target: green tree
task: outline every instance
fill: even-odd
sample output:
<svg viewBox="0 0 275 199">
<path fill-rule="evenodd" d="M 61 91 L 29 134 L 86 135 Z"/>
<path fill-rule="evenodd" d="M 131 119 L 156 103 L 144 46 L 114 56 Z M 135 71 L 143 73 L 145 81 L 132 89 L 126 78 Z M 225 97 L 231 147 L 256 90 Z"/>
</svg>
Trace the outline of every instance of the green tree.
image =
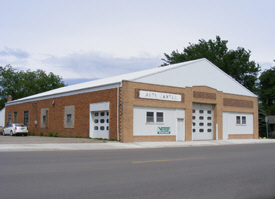
<svg viewBox="0 0 275 199">
<path fill-rule="evenodd" d="M 216 36 L 216 40 L 212 40 L 206 41 L 203 39 L 199 40 L 199 44 L 191 44 L 190 42 L 188 47 L 184 48 L 183 52 L 172 51 L 171 55 L 164 53 L 165 58 L 161 59 L 165 62 L 161 65 L 163 66 L 193 60 L 201 58 L 206 58 L 221 69 L 232 77 L 244 86 L 253 92 L 257 92 L 256 87 L 257 76 L 260 70 L 260 66 L 253 61 L 250 61 L 250 57 L 251 51 L 248 51 L 241 47 L 239 47 L 235 50 L 228 50 L 227 43 L 229 41 L 223 40 L 218 36 Z"/>
<path fill-rule="evenodd" d="M 19 71 L 15 69 L 10 65 L 6 65 L 5 67 L 0 66 L 0 85 L 1 89 L 0 96 L 0 110 L 4 107 L 8 95 L 11 95 L 13 100 L 14 100 L 39 93 L 65 86 L 64 82 L 63 82 L 61 77 L 52 73 L 46 74 L 45 71 L 39 69 L 35 71 L 29 71 L 31 70 L 23 71 Z"/>
<path fill-rule="evenodd" d="M 275 115 L 275 67 L 271 67 L 271 68 L 262 72 L 259 78 L 259 98 L 262 103 L 265 110 L 268 115 Z"/>
</svg>

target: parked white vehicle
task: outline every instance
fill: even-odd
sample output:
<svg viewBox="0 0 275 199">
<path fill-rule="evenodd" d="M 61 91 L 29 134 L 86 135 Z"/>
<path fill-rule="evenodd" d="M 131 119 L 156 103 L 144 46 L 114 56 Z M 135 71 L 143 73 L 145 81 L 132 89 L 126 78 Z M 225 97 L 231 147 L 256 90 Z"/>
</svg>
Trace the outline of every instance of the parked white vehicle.
<svg viewBox="0 0 275 199">
<path fill-rule="evenodd" d="M 2 132 L 4 137 L 6 135 L 8 134 L 12 135 L 11 136 L 19 134 L 27 136 L 28 134 L 28 127 L 26 127 L 26 126 L 22 124 L 21 124 L 14 123 L 10 124 L 6 126 L 5 127 Z"/>
</svg>

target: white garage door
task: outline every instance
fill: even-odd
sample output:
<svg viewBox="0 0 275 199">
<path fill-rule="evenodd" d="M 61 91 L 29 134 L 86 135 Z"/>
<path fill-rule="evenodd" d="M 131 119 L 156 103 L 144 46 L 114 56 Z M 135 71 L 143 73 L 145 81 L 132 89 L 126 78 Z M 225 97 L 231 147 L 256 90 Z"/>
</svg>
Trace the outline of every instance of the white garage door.
<svg viewBox="0 0 275 199">
<path fill-rule="evenodd" d="M 92 112 L 92 118 L 93 134 L 93 138 L 104 138 L 109 139 L 109 111 L 95 111 L 97 112 Z"/>
<path fill-rule="evenodd" d="M 213 105 L 205 104 L 193 104 L 193 108 L 192 121 L 193 121 L 192 128 L 193 134 L 192 132 L 193 138 L 193 140 L 207 140 L 212 139 L 214 138 L 214 134 L 213 130 L 214 130 L 213 126 L 214 122 L 214 107 Z"/>
</svg>

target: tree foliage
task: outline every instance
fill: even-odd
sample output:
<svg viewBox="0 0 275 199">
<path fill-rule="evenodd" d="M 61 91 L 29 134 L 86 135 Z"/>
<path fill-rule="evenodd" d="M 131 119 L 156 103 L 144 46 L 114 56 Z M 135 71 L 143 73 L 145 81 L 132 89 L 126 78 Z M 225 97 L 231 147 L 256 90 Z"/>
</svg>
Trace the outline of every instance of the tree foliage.
<svg viewBox="0 0 275 199">
<path fill-rule="evenodd" d="M 206 41 L 203 39 L 199 40 L 199 44 L 193 44 L 189 43 L 189 46 L 185 48 L 181 54 L 178 50 L 172 51 L 171 55 L 164 53 L 165 58 L 161 60 L 165 61 L 162 66 L 193 60 L 201 58 L 206 58 L 221 69 L 232 77 L 244 86 L 253 92 L 257 91 L 256 90 L 256 86 L 257 76 L 260 70 L 260 66 L 253 61 L 250 61 L 250 57 L 251 51 L 248 51 L 241 47 L 239 47 L 235 50 L 228 50 L 227 43 L 229 41 L 223 40 L 218 36 L 216 36 L 216 40 L 212 40 Z"/>
<path fill-rule="evenodd" d="M 8 95 L 11 95 L 13 100 L 14 100 L 39 93 L 65 86 L 64 82 L 63 82 L 61 77 L 52 73 L 46 74 L 45 71 L 39 69 L 35 71 L 29 71 L 31 70 L 23 71 L 19 71 L 15 69 L 10 65 L 6 65 L 5 67 L 0 66 L 0 85 L 1 89 L 0 96 L 0 110 L 4 107 Z"/>
<path fill-rule="evenodd" d="M 259 96 L 260 100 L 262 103 L 265 110 L 268 115 L 275 115 L 275 67 L 271 67 L 271 68 L 262 72 L 259 78 Z"/>
</svg>

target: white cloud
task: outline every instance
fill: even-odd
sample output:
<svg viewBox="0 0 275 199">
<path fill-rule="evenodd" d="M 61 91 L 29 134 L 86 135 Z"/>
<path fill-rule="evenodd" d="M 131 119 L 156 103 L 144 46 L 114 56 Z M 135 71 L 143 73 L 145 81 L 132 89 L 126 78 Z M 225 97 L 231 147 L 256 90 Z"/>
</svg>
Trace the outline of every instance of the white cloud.
<svg viewBox="0 0 275 199">
<path fill-rule="evenodd" d="M 16 48 L 15 49 L 6 47 L 2 50 L 0 50 L 0 57 L 14 57 L 18 59 L 25 59 L 30 57 L 29 53 L 23 50 Z"/>
<path fill-rule="evenodd" d="M 91 52 L 86 53 L 77 53 L 69 54 L 65 56 L 61 57 L 51 56 L 44 60 L 43 59 L 43 63 L 47 65 L 47 68 L 54 70 L 59 74 L 65 79 L 76 79 L 80 78 L 89 79 L 95 79 L 118 75 L 157 67 L 162 64 L 161 57 L 151 57 L 147 55 L 142 57 L 120 58 L 116 58 L 110 55 L 103 54 Z"/>
</svg>

